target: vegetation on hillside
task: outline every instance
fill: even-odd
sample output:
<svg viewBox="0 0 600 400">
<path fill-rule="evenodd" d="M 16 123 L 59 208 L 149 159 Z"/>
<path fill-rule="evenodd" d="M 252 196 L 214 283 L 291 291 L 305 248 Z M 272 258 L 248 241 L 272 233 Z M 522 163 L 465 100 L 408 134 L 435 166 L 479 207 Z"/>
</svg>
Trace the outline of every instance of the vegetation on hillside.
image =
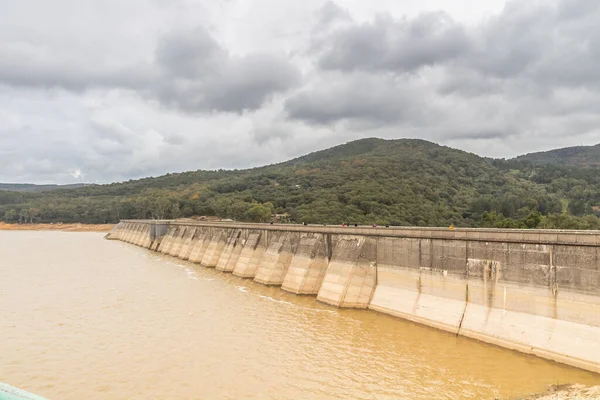
<svg viewBox="0 0 600 400">
<path fill-rule="evenodd" d="M 526 154 L 518 157 L 514 160 L 526 162 L 536 165 L 549 165 L 547 164 L 557 165 L 579 167 L 600 167 L 600 144 L 593 146 L 579 146 L 557 149 L 549 151 Z"/>
<path fill-rule="evenodd" d="M 285 214 L 291 222 L 339 224 L 344 223 L 428 226 L 600 229 L 600 221 L 597 216 L 600 204 L 600 168 L 538 164 L 525 160 L 487 160 L 473 154 L 420 140 L 405 139 L 399 140 L 363 139 L 279 164 L 241 171 L 195 171 L 106 185 L 93 185 L 72 189 L 60 189 L 43 192 L 0 191 L 0 219 L 10 222 L 55 222 L 112 223 L 121 219 L 144 218 L 173 218 L 209 215 L 248 221 L 270 221 L 273 214 Z"/>
</svg>

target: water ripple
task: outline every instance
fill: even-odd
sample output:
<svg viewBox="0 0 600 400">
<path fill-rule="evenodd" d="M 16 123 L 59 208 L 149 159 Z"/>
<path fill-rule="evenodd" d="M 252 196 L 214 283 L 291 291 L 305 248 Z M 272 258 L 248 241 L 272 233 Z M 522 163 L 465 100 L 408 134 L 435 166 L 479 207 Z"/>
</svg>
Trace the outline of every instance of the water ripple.
<svg viewBox="0 0 600 400">
<path fill-rule="evenodd" d="M 4 381 L 54 399 L 204 399 L 462 399 L 512 398 L 543 391 L 548 384 L 578 382 L 588 384 L 599 384 L 598 376 L 423 327 L 370 311 L 338 309 L 317 303 L 314 296 L 299 296 L 161 254 L 143 251 L 136 247 L 103 240 L 101 235 L 39 233 L 32 237 L 24 233 L 0 232 L 1 275 L 0 298 L 0 378 Z"/>
</svg>

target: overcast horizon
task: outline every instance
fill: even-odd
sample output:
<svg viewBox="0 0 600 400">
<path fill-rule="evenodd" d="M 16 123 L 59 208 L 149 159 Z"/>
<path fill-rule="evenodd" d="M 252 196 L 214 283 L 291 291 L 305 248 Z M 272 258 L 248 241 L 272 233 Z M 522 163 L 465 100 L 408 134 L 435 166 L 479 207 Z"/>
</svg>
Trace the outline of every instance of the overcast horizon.
<svg viewBox="0 0 600 400">
<path fill-rule="evenodd" d="M 565 147 L 599 144 L 600 138 L 600 47 L 600 2 L 593 0 L 553 0 L 543 1 L 407 0 L 265 1 L 132 0 L 127 2 L 79 0 L 4 0 L 0 20 L 0 155 L 4 167 L 0 172 L 0 183 L 107 183 L 198 169 L 243 169 L 284 161 L 361 138 L 419 138 L 488 157 L 502 158 Z"/>
</svg>

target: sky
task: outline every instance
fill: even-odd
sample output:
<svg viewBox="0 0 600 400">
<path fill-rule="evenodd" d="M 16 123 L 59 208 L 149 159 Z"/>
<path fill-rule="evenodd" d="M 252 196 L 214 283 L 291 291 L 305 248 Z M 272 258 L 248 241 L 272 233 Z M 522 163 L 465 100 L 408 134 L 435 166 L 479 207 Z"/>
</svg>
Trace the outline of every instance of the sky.
<svg viewBox="0 0 600 400">
<path fill-rule="evenodd" d="M 599 144 L 600 140 L 600 2 L 596 0 L 330 0 L 0 0 L 0 183 L 106 183 L 187 170 L 248 168 L 282 161 L 364 137 L 424 139 L 484 156 L 511 158 L 520 154 L 570 146 Z"/>
</svg>

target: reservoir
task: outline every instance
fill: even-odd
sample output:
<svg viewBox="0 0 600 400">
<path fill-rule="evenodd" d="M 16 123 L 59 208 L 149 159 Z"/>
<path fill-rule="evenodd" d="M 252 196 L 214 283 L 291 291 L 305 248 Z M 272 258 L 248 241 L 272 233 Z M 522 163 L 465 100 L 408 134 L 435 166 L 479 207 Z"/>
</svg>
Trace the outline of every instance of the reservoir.
<svg viewBox="0 0 600 400">
<path fill-rule="evenodd" d="M 317 302 L 314 296 L 298 296 L 270 287 L 121 242 L 103 240 L 103 233 L 25 232 L 0 232 L 0 380 L 51 399 L 264 399 L 513 399 L 545 391 L 549 385 L 576 383 L 600 385 L 599 375 L 468 339 L 371 311 L 334 308 Z"/>
</svg>

